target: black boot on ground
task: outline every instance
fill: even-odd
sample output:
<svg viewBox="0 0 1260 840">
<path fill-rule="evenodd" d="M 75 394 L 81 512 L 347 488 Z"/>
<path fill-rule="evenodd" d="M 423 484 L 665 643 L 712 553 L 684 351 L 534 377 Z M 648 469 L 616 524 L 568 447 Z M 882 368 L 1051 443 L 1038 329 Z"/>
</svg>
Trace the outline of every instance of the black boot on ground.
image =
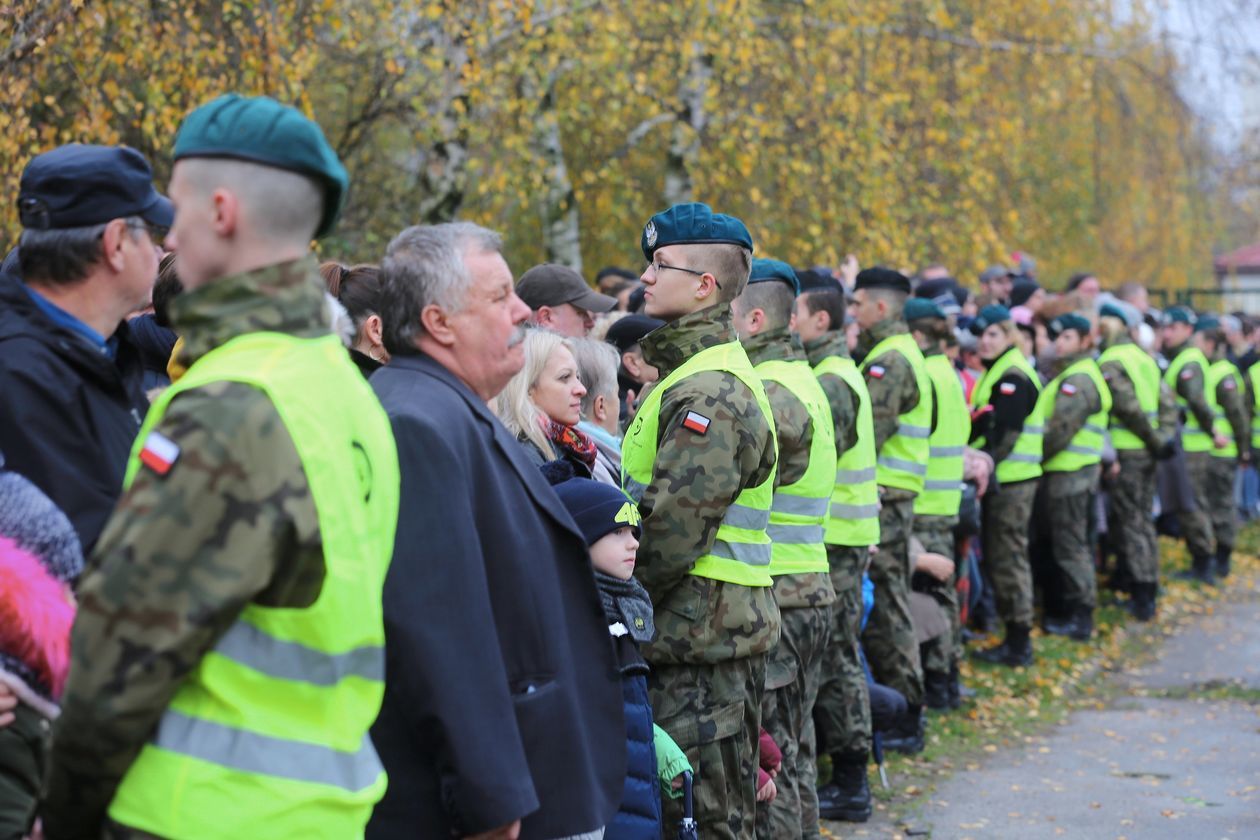
<svg viewBox="0 0 1260 840">
<path fill-rule="evenodd" d="M 964 701 L 970 700 L 975 694 L 974 690 L 962 685 L 959 666 L 956 662 L 951 667 L 949 679 L 949 698 L 950 708 L 957 709 L 961 707 Z"/>
<path fill-rule="evenodd" d="M 1178 579 L 1197 581 L 1209 585 L 1215 585 L 1215 576 L 1213 572 L 1214 558 L 1210 556 L 1193 556 L 1191 569 L 1179 572 L 1175 575 Z"/>
<path fill-rule="evenodd" d="M 1007 624 L 1005 640 L 996 646 L 974 652 L 973 656 L 980 661 L 1012 667 L 1030 666 L 1033 661 L 1033 655 L 1030 637 L 1030 628 L 1026 625 L 1012 624 Z"/>
<path fill-rule="evenodd" d="M 944 672 L 924 671 L 924 685 L 925 705 L 930 709 L 938 711 L 951 709 L 950 698 L 950 675 Z"/>
<path fill-rule="evenodd" d="M 832 756 L 832 777 L 829 783 L 817 789 L 819 815 L 822 819 L 852 822 L 867 822 L 872 812 L 871 796 L 867 772 L 867 754 L 863 752 L 850 754 L 836 754 Z"/>
<path fill-rule="evenodd" d="M 1131 610 L 1133 615 L 1138 621 L 1149 622 L 1154 618 L 1156 611 L 1156 602 L 1157 584 L 1151 583 L 1135 583 L 1131 603 Z"/>
<path fill-rule="evenodd" d="M 1231 569 L 1231 560 L 1233 547 L 1218 545 L 1214 571 L 1215 575 L 1219 580 L 1223 581 L 1230 575 Z"/>
<path fill-rule="evenodd" d="M 1071 629 L 1067 634 L 1069 638 L 1078 641 L 1088 641 L 1092 639 L 1094 627 L 1093 608 L 1087 607 L 1080 607 L 1075 610 Z"/>
<path fill-rule="evenodd" d="M 922 751 L 924 747 L 925 726 L 922 714 L 922 706 L 909 706 L 907 710 L 896 723 L 892 729 L 885 733 L 883 740 L 883 749 L 906 754 L 916 754 Z"/>
</svg>

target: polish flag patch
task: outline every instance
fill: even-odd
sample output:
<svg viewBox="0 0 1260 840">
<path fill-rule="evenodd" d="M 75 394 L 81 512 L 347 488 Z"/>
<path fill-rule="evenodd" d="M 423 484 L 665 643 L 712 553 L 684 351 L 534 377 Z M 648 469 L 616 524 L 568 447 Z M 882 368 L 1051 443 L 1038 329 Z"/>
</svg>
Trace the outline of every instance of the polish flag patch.
<svg viewBox="0 0 1260 840">
<path fill-rule="evenodd" d="M 999 384 L 999 393 L 1002 395 L 1010 395 L 1015 393 L 1016 389 L 1016 384 L 1011 382 L 1008 382 Z"/>
<path fill-rule="evenodd" d="M 170 471 L 180 454 L 180 447 L 168 438 L 158 432 L 154 431 L 149 433 L 144 445 L 139 454 L 140 462 L 160 476 L 164 476 Z"/>
<path fill-rule="evenodd" d="M 1187 368 L 1180 373 L 1180 378 L 1184 380 L 1188 380 L 1193 376 L 1193 372 L 1191 369 Z"/>
<path fill-rule="evenodd" d="M 682 425 L 686 428 L 700 435 L 706 434 L 711 422 L 710 418 L 693 411 L 688 411 Z"/>
<path fill-rule="evenodd" d="M 1077 394 L 1077 387 L 1069 383 L 1066 382 L 1061 385 L 1061 392 L 1069 396 Z"/>
<path fill-rule="evenodd" d="M 885 375 L 885 367 L 878 365 L 872 365 L 868 370 L 870 374 L 873 378 L 880 379 Z"/>
<path fill-rule="evenodd" d="M 1228 390 L 1232 390 L 1236 387 L 1233 378 L 1228 378 L 1224 380 L 1224 387 Z"/>
</svg>

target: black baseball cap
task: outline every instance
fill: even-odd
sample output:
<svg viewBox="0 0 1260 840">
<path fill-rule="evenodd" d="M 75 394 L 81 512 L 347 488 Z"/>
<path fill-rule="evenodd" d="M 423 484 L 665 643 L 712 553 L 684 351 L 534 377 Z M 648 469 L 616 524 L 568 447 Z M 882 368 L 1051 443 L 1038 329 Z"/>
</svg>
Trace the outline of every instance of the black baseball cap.
<svg viewBox="0 0 1260 840">
<path fill-rule="evenodd" d="M 130 147 L 80 144 L 68 144 L 36 156 L 27 165 L 21 177 L 18 201 L 19 217 L 24 229 L 41 230 L 87 227 L 106 223 L 114 219 L 135 216 L 157 226 L 169 228 L 175 219 L 171 202 L 154 189 L 152 171 L 145 157 Z"/>
<path fill-rule="evenodd" d="M 606 340 L 623 353 L 638 343 L 649 333 L 665 325 L 663 320 L 640 314 L 631 314 L 619 319 L 610 326 L 606 334 Z"/>
<path fill-rule="evenodd" d="M 535 312 L 543 306 L 553 307 L 568 303 L 591 312 L 602 313 L 610 311 L 617 306 L 616 298 L 598 293 L 589 286 L 578 272 L 566 266 L 555 264 L 541 264 L 530 269 L 521 276 L 516 286 L 516 294 Z"/>
</svg>

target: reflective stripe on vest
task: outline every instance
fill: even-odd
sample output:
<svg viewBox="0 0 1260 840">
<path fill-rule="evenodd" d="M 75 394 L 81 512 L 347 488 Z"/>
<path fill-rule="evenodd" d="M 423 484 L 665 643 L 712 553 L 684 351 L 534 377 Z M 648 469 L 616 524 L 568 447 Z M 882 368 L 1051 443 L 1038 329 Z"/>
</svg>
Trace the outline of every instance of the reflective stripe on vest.
<svg viewBox="0 0 1260 840">
<path fill-rule="evenodd" d="M 1218 387 L 1228 378 L 1232 377 L 1235 383 L 1235 388 L 1242 392 L 1244 387 L 1241 375 L 1235 365 L 1227 359 L 1221 359 L 1209 365 L 1206 377 L 1206 395 L 1214 416 L 1213 432 L 1227 438 L 1228 444 L 1221 449 L 1211 448 L 1211 454 L 1217 457 L 1234 459 L 1238 456 L 1237 442 L 1231 425 L 1217 396 Z"/>
<path fill-rule="evenodd" d="M 1206 379 L 1210 365 L 1204 354 L 1197 347 L 1189 346 L 1182 350 L 1172 361 L 1164 374 L 1164 379 L 1174 394 L 1178 405 L 1183 409 L 1184 419 L 1182 430 L 1182 447 L 1187 452 L 1204 452 L 1212 449 L 1211 434 L 1201 428 L 1197 418 L 1187 402 L 1177 391 L 1177 383 L 1183 369 L 1187 364 L 1198 363 Z"/>
<path fill-rule="evenodd" d="M 831 375 L 842 381 L 859 400 L 856 422 L 857 440 L 853 446 L 837 459 L 834 485 L 823 540 L 828 544 L 850 546 L 865 546 L 878 544 L 880 535 L 878 490 L 876 475 L 873 423 L 869 396 L 864 379 L 851 357 L 830 356 L 823 359 L 814 369 L 816 376 Z"/>
<path fill-rule="evenodd" d="M 1158 430 L 1158 410 L 1160 383 L 1160 373 L 1158 365 L 1152 357 L 1136 344 L 1126 343 L 1110 347 L 1101 354 L 1098 361 L 1100 366 L 1105 363 L 1114 362 L 1120 365 L 1125 375 L 1133 385 L 1138 403 L 1153 429 Z M 1117 450 L 1145 450 L 1146 446 L 1138 436 L 1127 428 L 1113 413 L 1109 421 L 1109 430 L 1113 447 Z"/>
<path fill-rule="evenodd" d="M 1036 478 L 1042 474 L 1042 440 L 1044 433 L 1044 419 L 1040 410 L 1038 399 L 1029 415 L 1025 419 L 1024 425 L 1011 453 L 997 465 L 996 472 L 999 482 L 1010 483 Z M 1035 371 L 1016 346 L 1012 346 L 999 357 L 985 372 L 973 390 L 971 400 L 973 412 L 991 403 L 991 394 L 996 383 L 1012 369 L 1021 371 L 1039 393 L 1040 381 Z M 976 447 L 984 447 L 985 441 L 982 436 L 975 441 Z"/>
<path fill-rule="evenodd" d="M 305 339 L 274 333 L 255 333 L 235 338 L 200 359 L 154 403 L 136 440 L 124 483 L 128 487 L 140 466 L 138 455 L 150 431 L 161 421 L 171 400 L 185 391 L 221 381 L 242 382 L 267 393 L 297 451 L 318 514 L 326 583 L 315 603 L 305 608 L 271 608 L 252 603 L 180 684 L 156 731 L 127 772 L 108 810 L 114 821 L 160 836 L 210 838 L 251 836 L 263 825 L 274 836 L 360 836 L 387 780 L 367 734 L 383 697 L 384 639 L 381 598 L 398 512 L 399 473 L 392 433 L 384 411 L 336 337 Z"/>
<path fill-rule="evenodd" d="M 912 369 L 919 398 L 915 406 L 899 417 L 898 430 L 884 442 L 876 460 L 878 485 L 910 491 L 916 493 L 922 492 L 927 469 L 932 408 L 930 384 L 925 372 L 923 356 L 913 338 L 907 332 L 885 338 L 872 349 L 863 362 L 862 370 L 865 374 L 877 359 L 890 352 L 897 352 L 907 361 Z"/>
<path fill-rule="evenodd" d="M 762 412 L 771 434 L 775 434 L 772 412 L 761 381 L 739 342 L 729 342 L 704 349 L 692 356 L 651 389 L 640 407 L 623 440 L 622 457 L 622 489 L 637 501 L 641 501 L 645 491 L 652 481 L 659 440 L 660 411 L 663 394 L 671 387 L 687 377 L 706 371 L 724 372 L 737 378 L 749 388 Z M 770 586 L 773 582 L 769 572 L 772 545 L 767 534 L 776 470 L 772 469 L 762 484 L 744 489 L 724 514 L 710 552 L 696 559 L 690 571 L 692 575 L 748 586 Z"/>
<path fill-rule="evenodd" d="M 1072 472 L 1100 463 L 1103 452 L 1105 428 L 1103 424 L 1111 410 L 1112 398 L 1096 361 L 1092 358 L 1086 357 L 1076 361 L 1048 383 L 1039 398 L 1039 406 L 1044 417 L 1048 420 L 1053 416 L 1056 399 L 1063 381 L 1068 377 L 1080 374 L 1088 376 L 1098 391 L 1101 404 L 1100 410 L 1087 418 L 1085 423 L 1074 435 L 1066 448 L 1053 456 L 1043 466 L 1044 472 Z"/>
<path fill-rule="evenodd" d="M 923 492 L 916 498 L 913 508 L 915 515 L 957 517 L 961 503 L 964 467 L 963 456 L 971 429 L 970 417 L 960 379 L 948 357 L 942 354 L 925 357 L 925 370 L 933 392 L 937 427 L 929 439 L 929 454 L 928 469 Z"/>
<path fill-rule="evenodd" d="M 1260 452 L 1260 364 L 1252 364 L 1248 370 L 1248 376 L 1251 386 L 1251 394 L 1253 402 L 1252 411 L 1252 448 Z"/>
<path fill-rule="evenodd" d="M 780 485 L 774 491 L 767 532 L 772 542 L 771 574 L 775 576 L 789 574 L 828 573 L 829 565 L 824 540 L 824 526 L 832 489 L 835 454 L 834 424 L 826 394 L 805 361 L 770 360 L 757 365 L 755 370 L 763 380 L 777 382 L 805 407 L 811 422 L 811 443 L 806 471 L 799 480 L 789 485 Z"/>
</svg>

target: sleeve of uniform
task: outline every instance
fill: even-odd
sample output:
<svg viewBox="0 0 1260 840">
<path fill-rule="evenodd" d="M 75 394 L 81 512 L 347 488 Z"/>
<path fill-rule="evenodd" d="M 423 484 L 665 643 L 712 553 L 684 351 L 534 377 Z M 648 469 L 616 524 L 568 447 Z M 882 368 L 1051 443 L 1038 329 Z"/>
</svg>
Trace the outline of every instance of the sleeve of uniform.
<svg viewBox="0 0 1260 840">
<path fill-rule="evenodd" d="M 995 385 L 989 402 L 994 408 L 977 426 L 985 436 L 985 451 L 991 456 L 996 464 L 1006 459 L 1014 449 L 1028 415 L 1032 413 L 1038 397 L 1038 391 L 1026 376 L 1012 373 L 1002 377 Z"/>
<path fill-rule="evenodd" d="M 1207 403 L 1205 392 L 1206 388 L 1204 371 L 1198 363 L 1189 363 L 1183 367 L 1178 375 L 1176 385 L 1177 394 L 1187 403 L 1191 412 L 1198 421 L 1201 429 L 1208 430 L 1212 429 L 1214 418 L 1213 412 Z"/>
<path fill-rule="evenodd" d="M 1109 362 L 1101 366 L 1104 379 L 1110 390 L 1112 397 L 1111 415 L 1126 429 L 1139 437 L 1147 448 L 1152 452 L 1158 450 L 1161 444 L 1159 437 L 1142 408 L 1137 396 L 1132 382 L 1117 363 Z"/>
<path fill-rule="evenodd" d="M 180 455 L 165 477 L 142 467 L 108 523 L 77 593 L 79 604 L 72 635 L 72 663 L 54 736 L 43 814 L 46 838 L 96 837 L 115 790 L 157 724 L 181 682 L 235 621 L 245 605 L 266 587 L 294 535 L 288 506 L 294 497 L 309 493 L 297 454 L 269 399 L 245 385 L 230 393 L 190 391 L 173 400 L 157 430 L 181 447 Z M 273 486 L 279 469 L 291 476 L 278 489 L 263 494 L 253 475 Z"/>
<path fill-rule="evenodd" d="M 803 477 L 809 466 L 809 450 L 812 439 L 811 419 L 803 403 L 788 389 L 779 383 L 766 380 L 765 385 L 768 399 L 772 407 L 778 444 L 778 467 L 775 480 L 776 487 L 793 484 Z"/>
<path fill-rule="evenodd" d="M 859 408 L 859 398 L 840 377 L 829 374 L 825 374 L 819 377 L 820 384 L 828 398 L 831 409 L 835 434 L 837 458 L 843 455 L 857 443 L 857 424 L 856 420 Z"/>
<path fill-rule="evenodd" d="M 1179 408 L 1173 391 L 1161 377 L 1159 396 L 1158 421 L 1161 446 L 1164 442 L 1175 438 L 1179 417 Z"/>
<path fill-rule="evenodd" d="M 867 367 L 864 373 L 871 405 L 876 452 L 881 451 L 886 440 L 896 434 L 900 421 L 900 416 L 915 407 L 918 397 L 914 376 L 908 362 L 898 353 L 887 353 Z"/>
<path fill-rule="evenodd" d="M 642 535 L 635 575 L 648 591 L 654 603 L 660 603 L 689 572 L 696 560 L 711 550 L 719 526 L 729 506 L 743 490 L 763 482 L 775 463 L 774 438 L 767 424 L 749 421 L 761 415 L 753 393 L 731 374 L 707 370 L 686 378 L 662 395 L 658 433 L 659 441 L 652 479 L 640 501 Z M 710 421 L 707 431 L 702 434 L 682 425 L 692 410 Z"/>
<path fill-rule="evenodd" d="M 1063 380 L 1056 395 L 1053 414 L 1045 419 L 1046 429 L 1043 441 L 1043 462 L 1048 461 L 1067 448 L 1073 438 L 1084 426 L 1088 417 L 1099 410 L 1101 403 L 1097 389 L 1087 375 L 1072 375 Z"/>
<path fill-rule="evenodd" d="M 1217 400 L 1226 416 L 1236 442 L 1240 457 L 1249 451 L 1250 437 L 1249 420 L 1244 399 L 1245 393 L 1238 388 L 1236 379 L 1232 376 L 1228 376 L 1217 385 Z"/>
<path fill-rule="evenodd" d="M 419 754 L 431 755 L 442 772 L 443 801 L 451 808 L 451 823 L 467 834 L 479 833 L 517 820 L 539 808 L 501 653 L 486 572 L 487 562 L 473 528 L 475 493 L 470 486 L 469 463 L 451 448 L 443 430 L 402 415 L 392 417 L 401 468 L 401 507 L 393 557 L 384 590 L 388 688 L 400 706 L 414 710 L 413 744 L 409 748 Z"/>
</svg>

